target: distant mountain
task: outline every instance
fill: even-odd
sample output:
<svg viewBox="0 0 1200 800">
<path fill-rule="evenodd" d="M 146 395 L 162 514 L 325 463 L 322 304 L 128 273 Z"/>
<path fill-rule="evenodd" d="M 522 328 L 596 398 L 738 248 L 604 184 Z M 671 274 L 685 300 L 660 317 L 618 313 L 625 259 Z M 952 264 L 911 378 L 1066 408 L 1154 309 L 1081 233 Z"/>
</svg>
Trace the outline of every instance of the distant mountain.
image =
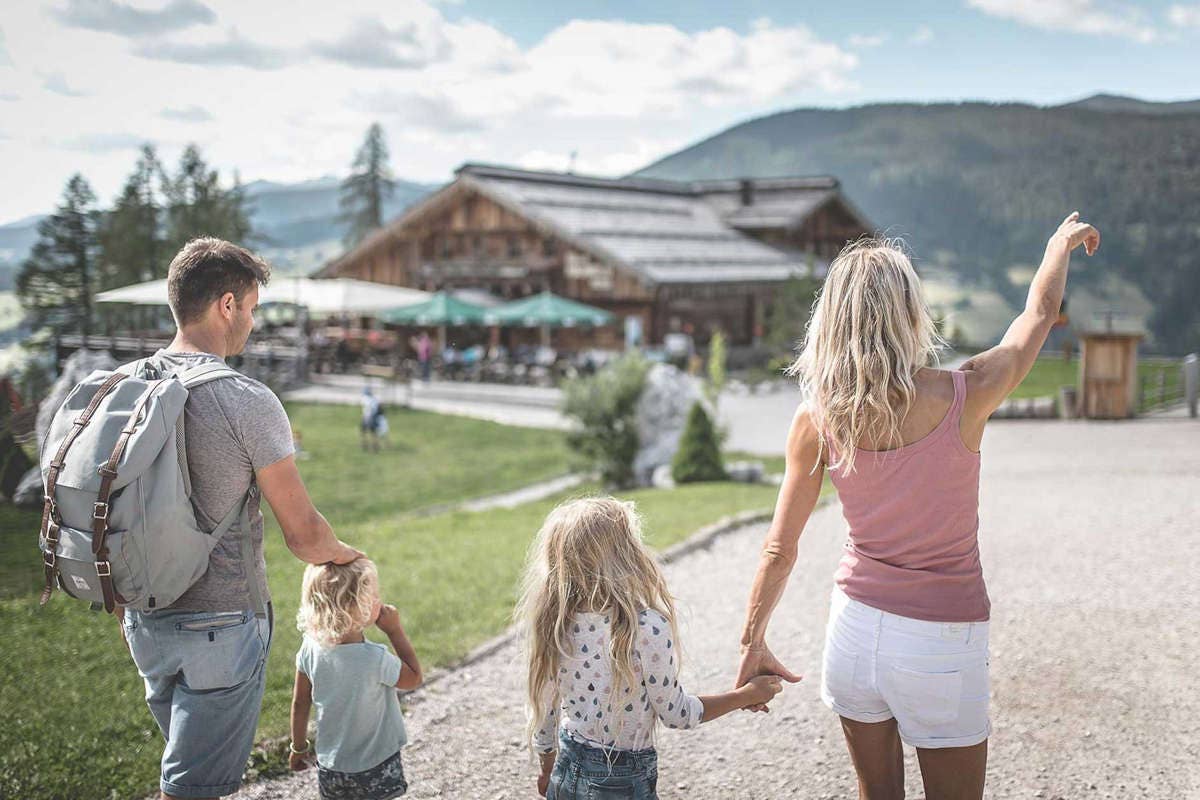
<svg viewBox="0 0 1200 800">
<path fill-rule="evenodd" d="M 1107 94 L 1097 94 L 1087 98 L 1058 106 L 1060 108 L 1075 108 L 1095 111 L 1148 114 L 1157 115 L 1200 112 L 1200 100 L 1168 102 L 1154 102 L 1126 96 Z"/>
<path fill-rule="evenodd" d="M 270 260 L 281 274 L 308 273 L 340 253 L 346 226 L 341 220 L 338 202 L 340 178 L 329 176 L 291 184 L 266 181 L 255 181 L 245 186 L 256 241 L 251 243 Z M 37 223 L 46 215 L 37 215 L 0 226 L 0 291 L 11 289 L 16 269 L 26 257 L 37 238 Z M 392 198 L 384 204 L 385 220 L 392 218 L 437 186 L 398 180 Z"/>
<path fill-rule="evenodd" d="M 922 263 L 1005 298 L 1011 304 L 1019 303 L 1028 283 L 1009 277 L 1028 273 L 1012 267 L 1038 263 L 1047 237 L 1066 213 L 1077 209 L 1102 229 L 1103 245 L 1094 259 L 1076 258 L 1069 295 L 1077 289 L 1118 305 L 1131 286 L 1147 298 L 1153 311 L 1150 323 L 1159 349 L 1179 353 L 1200 349 L 1200 120 L 1200 101 L 1167 104 L 1100 95 L 1058 107 L 1038 107 L 1022 104 L 878 104 L 845 109 L 797 109 L 747 121 L 649 165 L 636 175 L 674 179 L 830 174 L 839 178 L 848 197 L 882 230 L 905 237 Z M 1105 285 L 1119 289 L 1105 295 Z"/>
</svg>

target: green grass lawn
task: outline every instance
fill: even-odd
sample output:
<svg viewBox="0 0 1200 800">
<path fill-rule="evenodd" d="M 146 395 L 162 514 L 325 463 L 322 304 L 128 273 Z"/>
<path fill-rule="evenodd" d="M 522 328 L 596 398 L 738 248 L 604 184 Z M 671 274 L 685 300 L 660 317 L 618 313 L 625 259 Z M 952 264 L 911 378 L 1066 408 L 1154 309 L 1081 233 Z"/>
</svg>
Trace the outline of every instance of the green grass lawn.
<svg viewBox="0 0 1200 800">
<path fill-rule="evenodd" d="M 1046 356 L 1038 359 L 1025 379 L 1011 394 L 1011 398 L 1023 398 L 1052 396 L 1056 398 L 1061 386 L 1076 386 L 1078 379 L 1079 363 L 1077 359 L 1066 361 L 1059 357 Z M 1178 361 L 1167 361 L 1156 359 L 1140 359 L 1138 365 L 1139 380 L 1146 382 L 1148 387 L 1154 387 L 1149 399 L 1153 404 L 1154 394 L 1157 390 L 1159 373 L 1164 375 L 1168 396 L 1179 392 L 1181 373 Z"/>
<path fill-rule="evenodd" d="M 568 459 L 560 434 L 416 412 L 392 412 L 392 448 L 378 455 L 359 452 L 354 408 L 295 406 L 288 409 L 310 455 L 300 468 L 318 504 L 342 537 L 368 552 L 379 564 L 383 594 L 399 606 L 415 646 L 427 666 L 448 665 L 507 625 L 526 548 L 546 512 L 560 499 L 589 491 L 592 487 L 512 509 L 477 513 L 451 512 L 415 517 L 412 512 L 433 505 L 505 490 L 566 471 Z M 125 798 L 146 796 L 156 784 L 161 741 L 142 699 L 143 687 L 121 644 L 114 621 L 58 594 L 46 608 L 39 608 L 34 594 L 40 568 L 34 542 L 37 514 L 0 509 L 0 548 L 7 599 L 0 600 L 0 627 L 7 643 L 0 656 L 0 704 L 8 717 L 0 732 L 0 796 L 23 798 L 97 796 Z M 777 490 L 767 486 L 720 483 L 688 485 L 674 490 L 638 490 L 622 495 L 639 503 L 650 544 L 661 549 L 727 514 L 773 506 Z M 287 551 L 277 527 L 268 521 L 267 551 L 277 624 L 259 737 L 286 735 L 294 654 L 300 638 L 294 624 L 302 566 Z"/>
</svg>

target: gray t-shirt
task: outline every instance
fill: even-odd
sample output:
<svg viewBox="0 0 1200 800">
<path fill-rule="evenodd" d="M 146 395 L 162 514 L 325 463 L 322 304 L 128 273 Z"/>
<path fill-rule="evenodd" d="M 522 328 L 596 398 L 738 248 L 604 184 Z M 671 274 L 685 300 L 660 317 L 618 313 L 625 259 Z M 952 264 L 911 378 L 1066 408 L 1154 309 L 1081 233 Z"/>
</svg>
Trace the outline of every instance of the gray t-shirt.
<svg viewBox="0 0 1200 800">
<path fill-rule="evenodd" d="M 402 661 L 386 647 L 369 641 L 324 647 L 305 635 L 296 658 L 297 669 L 310 679 L 317 726 L 316 752 L 319 766 L 328 770 L 353 773 L 369 770 L 393 756 L 408 740 L 395 686 L 401 673 Z"/>
<path fill-rule="evenodd" d="M 242 500 L 254 480 L 254 472 L 291 455 L 295 451 L 289 417 L 275 394 L 262 383 L 244 376 L 216 380 L 192 389 L 186 402 L 184 430 L 188 465 L 193 492 L 191 497 L 200 526 L 211 531 L 232 508 Z M 172 609 L 202 611 L 234 611 L 252 608 L 242 563 L 240 533 L 236 524 L 222 538 L 212 552 L 207 572 L 172 605 Z M 263 546 L 263 519 L 260 509 L 260 495 L 256 492 L 250 501 L 249 514 L 257 578 L 264 591 L 263 602 L 269 602 Z M 172 372 L 209 362 L 224 363 L 218 356 L 204 353 L 184 353 L 161 350 L 151 357 L 151 363 Z"/>
</svg>

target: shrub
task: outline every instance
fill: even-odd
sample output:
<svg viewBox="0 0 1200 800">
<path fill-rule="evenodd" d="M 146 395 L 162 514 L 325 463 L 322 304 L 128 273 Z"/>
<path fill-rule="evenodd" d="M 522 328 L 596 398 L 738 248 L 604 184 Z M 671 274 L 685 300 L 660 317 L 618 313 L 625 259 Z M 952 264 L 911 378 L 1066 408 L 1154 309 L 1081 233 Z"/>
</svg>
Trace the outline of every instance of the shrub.
<svg viewBox="0 0 1200 800">
<path fill-rule="evenodd" d="M 675 456 L 672 465 L 672 475 L 676 483 L 725 480 L 727 476 L 721 459 L 718 433 L 710 418 L 698 401 L 692 407 Z"/>
<path fill-rule="evenodd" d="M 579 423 L 578 429 L 568 433 L 568 444 L 590 468 L 599 470 L 604 483 L 624 489 L 634 483 L 633 463 L 639 449 L 639 440 L 636 415 L 638 402 L 644 387 L 648 364 L 639 353 L 631 353 L 611 362 L 593 376 L 573 379 L 565 385 L 564 413 Z"/>
</svg>

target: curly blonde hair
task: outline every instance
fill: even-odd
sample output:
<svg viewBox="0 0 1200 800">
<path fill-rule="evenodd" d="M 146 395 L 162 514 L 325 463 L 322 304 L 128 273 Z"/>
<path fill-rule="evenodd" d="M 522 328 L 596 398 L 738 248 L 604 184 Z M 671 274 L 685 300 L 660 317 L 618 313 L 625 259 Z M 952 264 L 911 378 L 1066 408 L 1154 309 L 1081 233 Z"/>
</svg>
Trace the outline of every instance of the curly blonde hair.
<svg viewBox="0 0 1200 800">
<path fill-rule="evenodd" d="M 310 565 L 304 571 L 301 602 L 297 617 L 298 628 L 323 646 L 333 646 L 353 630 L 363 628 L 371 623 L 376 603 L 379 597 L 377 567 L 370 559 L 363 557 L 345 565 L 332 564 Z"/>
</svg>

